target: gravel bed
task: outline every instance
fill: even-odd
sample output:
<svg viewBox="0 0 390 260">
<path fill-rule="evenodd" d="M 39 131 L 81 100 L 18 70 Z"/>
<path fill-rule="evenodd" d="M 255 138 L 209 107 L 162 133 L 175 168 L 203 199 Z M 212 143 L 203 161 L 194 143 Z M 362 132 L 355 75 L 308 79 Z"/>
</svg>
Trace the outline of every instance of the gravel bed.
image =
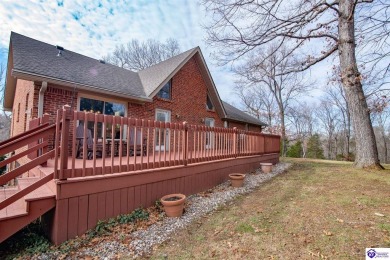
<svg viewBox="0 0 390 260">
<path fill-rule="evenodd" d="M 243 188 L 234 188 L 230 186 L 230 181 L 227 181 L 211 189 L 206 193 L 200 193 L 187 197 L 187 204 L 183 216 L 179 218 L 170 218 L 166 217 L 162 220 L 150 226 L 146 229 L 137 231 L 131 234 L 131 241 L 129 245 L 125 245 L 116 241 L 108 242 L 106 241 L 98 244 L 92 248 L 83 248 L 76 253 L 77 258 L 84 256 L 88 256 L 100 259 L 114 259 L 119 255 L 132 257 L 136 258 L 142 256 L 150 254 L 154 247 L 166 241 L 176 232 L 184 228 L 220 207 L 230 202 L 236 197 L 240 195 L 246 194 L 252 191 L 262 183 L 287 170 L 291 164 L 285 163 L 279 163 L 273 167 L 272 173 L 266 174 L 262 173 L 260 169 L 246 175 Z M 53 253 L 39 255 L 36 259 L 50 259 L 59 254 Z M 67 258 L 69 259 L 74 258 L 75 256 Z"/>
</svg>

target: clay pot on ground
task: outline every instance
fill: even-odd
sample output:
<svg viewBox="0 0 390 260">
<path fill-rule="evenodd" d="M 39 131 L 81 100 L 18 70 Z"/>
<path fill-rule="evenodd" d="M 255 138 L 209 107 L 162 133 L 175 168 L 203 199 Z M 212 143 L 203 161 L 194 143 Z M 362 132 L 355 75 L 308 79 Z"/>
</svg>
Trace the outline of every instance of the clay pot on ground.
<svg viewBox="0 0 390 260">
<path fill-rule="evenodd" d="M 160 200 L 164 207 L 165 212 L 168 217 L 178 217 L 182 216 L 186 199 L 186 196 L 183 194 L 171 194 L 163 196 Z"/>
<path fill-rule="evenodd" d="M 273 164 L 271 163 L 260 163 L 261 167 L 261 170 L 265 173 L 270 173 L 272 170 Z"/>
<path fill-rule="evenodd" d="M 245 174 L 237 173 L 231 173 L 233 174 L 229 174 L 230 179 L 231 181 L 231 185 L 234 187 L 242 187 L 243 185 L 244 180 L 245 176 Z"/>
</svg>

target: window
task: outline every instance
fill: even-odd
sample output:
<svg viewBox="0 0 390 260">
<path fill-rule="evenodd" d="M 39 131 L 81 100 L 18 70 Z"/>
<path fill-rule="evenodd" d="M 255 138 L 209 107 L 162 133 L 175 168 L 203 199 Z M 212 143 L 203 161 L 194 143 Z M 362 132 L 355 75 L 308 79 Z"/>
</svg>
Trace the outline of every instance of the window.
<svg viewBox="0 0 390 260">
<path fill-rule="evenodd" d="M 167 82 L 164 86 L 157 94 L 157 96 L 161 98 L 170 100 L 171 98 L 171 80 Z"/>
<path fill-rule="evenodd" d="M 214 110 L 214 107 L 211 101 L 211 100 L 207 94 L 206 108 L 209 110 Z"/>
<path fill-rule="evenodd" d="M 214 141 L 214 133 L 212 132 L 206 132 L 206 137 L 205 141 L 206 149 L 211 149 L 213 145 Z M 210 127 L 214 127 L 215 125 L 215 120 L 212 118 L 205 118 L 205 125 Z"/>
<path fill-rule="evenodd" d="M 25 103 L 25 110 L 27 114 L 29 110 L 28 111 L 29 99 L 29 93 L 27 93 Z"/>
<path fill-rule="evenodd" d="M 224 128 L 228 128 L 228 121 L 224 121 Z"/>
<path fill-rule="evenodd" d="M 18 103 L 17 116 L 17 122 L 19 122 L 20 116 L 20 103 Z"/>
<path fill-rule="evenodd" d="M 156 135 L 155 150 L 158 151 L 168 151 L 170 146 L 170 133 L 169 129 L 162 129 L 164 128 L 158 129 L 156 127 Z M 157 109 L 156 110 L 155 120 L 157 121 L 166 122 L 171 122 L 171 112 L 167 110 Z"/>
<path fill-rule="evenodd" d="M 24 131 L 26 131 L 27 126 L 29 118 L 29 113 L 30 115 L 28 107 L 29 103 L 28 105 L 29 101 L 29 93 L 27 93 L 25 103 L 25 114 L 24 127 Z"/>
<path fill-rule="evenodd" d="M 80 100 L 80 109 L 78 110 L 82 111 L 101 114 L 119 116 L 125 116 L 126 112 L 126 107 L 124 104 L 106 101 L 87 98 L 81 97 Z M 98 123 L 97 128 L 98 138 L 102 138 L 102 123 Z M 88 126 L 87 127 L 92 130 L 92 134 L 93 133 L 94 123 L 92 122 L 88 122 Z M 107 131 L 107 138 L 111 138 L 111 131 Z M 107 125 L 107 129 L 111 129 L 111 125 Z M 116 136 L 113 137 L 116 138 Z"/>
</svg>

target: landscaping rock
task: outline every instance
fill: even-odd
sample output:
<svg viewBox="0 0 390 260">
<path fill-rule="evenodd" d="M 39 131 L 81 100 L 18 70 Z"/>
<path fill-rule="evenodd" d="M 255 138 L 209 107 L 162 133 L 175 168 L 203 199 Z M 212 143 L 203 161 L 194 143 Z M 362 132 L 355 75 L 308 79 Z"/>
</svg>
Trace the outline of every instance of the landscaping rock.
<svg viewBox="0 0 390 260">
<path fill-rule="evenodd" d="M 291 164 L 285 163 L 279 163 L 273 167 L 272 172 L 268 174 L 262 173 L 260 169 L 246 175 L 243 187 L 235 188 L 230 186 L 230 181 L 227 181 L 207 191 L 192 195 L 187 198 L 187 204 L 185 208 L 185 212 L 182 217 L 176 218 L 169 218 L 167 217 L 144 230 L 140 230 L 129 234 L 131 238 L 129 244 L 125 244 L 114 241 L 110 242 L 104 241 L 90 248 L 82 248 L 65 259 L 75 259 L 82 258 L 87 256 L 96 259 L 115 259 L 119 256 L 124 256 L 136 258 L 142 256 L 146 256 L 152 252 L 153 248 L 166 241 L 176 232 L 181 230 L 222 206 L 232 201 L 237 196 L 249 193 L 266 181 L 271 179 L 289 168 Z M 58 255 L 58 252 L 52 252 L 33 257 L 35 259 L 50 259 Z"/>
</svg>

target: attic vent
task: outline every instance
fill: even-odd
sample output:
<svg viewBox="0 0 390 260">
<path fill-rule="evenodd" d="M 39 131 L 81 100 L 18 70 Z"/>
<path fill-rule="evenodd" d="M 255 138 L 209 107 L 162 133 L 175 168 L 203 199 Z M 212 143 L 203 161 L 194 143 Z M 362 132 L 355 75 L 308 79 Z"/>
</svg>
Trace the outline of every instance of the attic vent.
<svg viewBox="0 0 390 260">
<path fill-rule="evenodd" d="M 57 55 L 58 57 L 62 56 L 62 51 L 65 49 L 63 47 L 56 45 L 56 49 L 59 50 Z"/>
<path fill-rule="evenodd" d="M 100 63 L 104 64 L 107 63 L 103 60 L 99 60 Z"/>
</svg>

